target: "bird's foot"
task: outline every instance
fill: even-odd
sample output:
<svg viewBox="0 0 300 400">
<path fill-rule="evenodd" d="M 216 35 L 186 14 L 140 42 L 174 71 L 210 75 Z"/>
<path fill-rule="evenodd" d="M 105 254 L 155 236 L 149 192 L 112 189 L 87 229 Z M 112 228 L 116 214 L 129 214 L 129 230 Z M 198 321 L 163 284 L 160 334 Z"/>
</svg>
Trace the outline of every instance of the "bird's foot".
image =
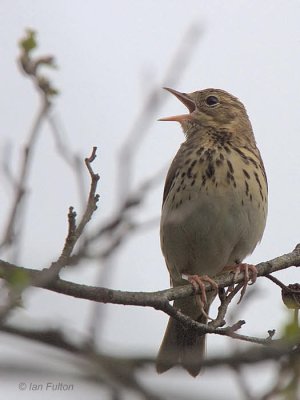
<svg viewBox="0 0 300 400">
<path fill-rule="evenodd" d="M 216 282 L 213 279 L 206 275 L 201 276 L 197 275 L 187 275 L 188 280 L 192 285 L 196 292 L 199 288 L 201 293 L 200 300 L 200 307 L 201 311 L 206 318 L 211 319 L 205 310 L 207 306 L 207 298 L 206 293 L 205 282 L 209 283 L 212 287 L 213 289 L 218 290 L 218 286 Z"/>
<path fill-rule="evenodd" d="M 241 291 L 240 298 L 238 302 L 238 304 L 241 302 L 245 294 L 247 287 L 248 283 L 250 285 L 254 284 L 257 278 L 257 274 L 258 274 L 257 268 L 253 265 L 244 263 L 241 263 L 237 265 L 234 276 L 234 282 L 236 279 L 240 272 L 244 272 L 244 284 Z M 249 275 L 249 271 L 251 271 L 251 278 Z"/>
<path fill-rule="evenodd" d="M 257 278 L 258 271 L 255 265 L 244 263 L 239 263 L 241 264 L 237 264 L 236 267 L 234 276 L 234 280 L 235 282 L 240 272 L 244 272 L 244 277 L 245 275 L 244 282 L 245 280 L 245 285 L 249 284 L 250 285 L 254 284 Z M 250 279 L 249 272 L 250 270 L 252 274 L 252 275 Z M 250 281 L 252 282 L 249 283 L 249 280 Z"/>
<path fill-rule="evenodd" d="M 223 269 L 226 270 L 233 270 L 234 272 L 233 282 L 235 283 L 239 274 L 244 271 L 244 284 L 242 288 L 240 298 L 238 304 L 240 303 L 243 298 L 245 294 L 248 283 L 250 285 L 254 284 L 257 278 L 258 271 L 255 265 L 244 263 L 240 263 L 233 266 L 227 266 Z M 233 285 L 229 287 L 228 288 L 227 292 L 232 291 L 233 289 Z M 251 276 L 250 278 L 249 271 L 251 271 Z"/>
</svg>

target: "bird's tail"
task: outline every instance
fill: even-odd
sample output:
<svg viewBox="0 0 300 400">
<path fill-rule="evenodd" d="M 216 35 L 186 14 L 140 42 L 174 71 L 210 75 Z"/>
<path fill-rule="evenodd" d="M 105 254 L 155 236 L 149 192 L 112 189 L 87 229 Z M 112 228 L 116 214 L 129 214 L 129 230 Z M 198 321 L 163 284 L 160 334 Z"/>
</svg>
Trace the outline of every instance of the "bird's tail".
<svg viewBox="0 0 300 400">
<path fill-rule="evenodd" d="M 167 327 L 156 361 L 156 369 L 158 373 L 162 373 L 176 365 L 181 365 L 194 377 L 198 375 L 200 371 L 205 352 L 205 335 L 199 335 L 196 329 L 188 328 L 184 327 L 180 322 L 170 317 Z M 197 296 L 184 298 L 175 300 L 174 307 L 178 309 L 184 314 L 201 323 L 206 324 L 208 319 L 201 312 Z M 208 305 L 204 308 L 208 315 L 209 307 L 215 296 L 208 298 Z"/>
</svg>

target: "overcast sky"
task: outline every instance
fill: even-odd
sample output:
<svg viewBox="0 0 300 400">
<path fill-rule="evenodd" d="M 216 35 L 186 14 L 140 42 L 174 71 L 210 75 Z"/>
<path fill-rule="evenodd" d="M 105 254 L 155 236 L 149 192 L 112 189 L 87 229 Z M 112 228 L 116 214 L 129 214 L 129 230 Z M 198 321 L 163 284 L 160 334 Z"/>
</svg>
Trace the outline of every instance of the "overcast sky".
<svg viewBox="0 0 300 400">
<path fill-rule="evenodd" d="M 222 88 L 237 96 L 246 106 L 265 165 L 269 183 L 269 216 L 263 240 L 249 259 L 253 263 L 270 259 L 292 250 L 299 241 L 300 126 L 299 121 L 300 87 L 300 1 L 244 1 L 164 0 L 58 1 L 2 0 L 0 12 L 0 60 L 1 116 L 0 157 L 10 150 L 13 169 L 17 171 L 20 153 L 39 105 L 39 99 L 30 81 L 20 73 L 16 63 L 18 41 L 28 26 L 38 31 L 39 53 L 53 54 L 59 68 L 49 73 L 60 94 L 55 101 L 54 113 L 60 119 L 71 148 L 85 157 L 94 145 L 100 148 L 95 168 L 101 173 L 100 192 L 100 206 L 95 217 L 97 222 L 108 218 L 117 202 L 117 156 L 151 89 L 165 85 L 169 65 L 189 27 L 195 26 L 202 34 L 175 89 L 188 92 L 209 87 Z M 44 267 L 59 254 L 66 232 L 66 214 L 69 205 L 80 206 L 73 174 L 57 155 L 49 128 L 45 125 L 38 146 L 31 182 L 29 214 L 26 219 L 26 235 L 20 264 L 38 268 Z M 107 316 L 101 338 L 107 351 L 156 354 L 167 322 L 167 316 L 154 310 L 129 307 L 105 306 Z M 110 286 L 117 289 L 130 290 L 157 290 L 167 288 L 170 283 L 159 245 L 158 227 L 131 238 L 116 259 Z M 166 92 L 164 106 L 153 118 L 151 128 L 140 145 L 131 182 L 132 187 L 159 170 L 171 160 L 183 138 L 180 127 L 173 123 L 156 122 L 159 117 L 181 113 L 184 108 Z M 66 328 L 74 338 L 84 334 L 91 306 L 86 302 L 35 290 L 26 295 L 25 308 L 16 314 L 16 318 L 34 325 Z M 241 317 L 248 322 L 242 332 L 264 336 L 268 329 L 280 329 L 289 317 L 281 302 L 279 290 L 266 279 L 258 279 L 256 299 L 243 309 Z M 219 373 L 208 373 L 195 380 L 176 374 L 177 391 L 184 391 L 187 384 L 192 393 L 209 390 Z M 160 214 L 163 180 L 151 196 L 138 219 L 147 220 Z M 1 344 L 1 353 L 9 361 L 26 359 L 26 347 L 10 338 Z M 66 278 L 85 283 L 94 283 L 95 265 L 64 274 Z M 227 339 L 211 337 L 208 341 L 208 355 L 223 352 L 228 343 Z M 0 221 L 4 224 L 10 193 L 2 175 Z M 165 385 L 175 376 L 171 373 L 159 378 L 152 371 L 147 378 L 151 385 Z M 14 398 L 18 392 L 15 379 L 8 380 L 0 384 L 7 392 L 7 399 Z M 296 268 L 275 275 L 287 283 L 300 281 Z M 61 398 L 81 399 L 83 386 Z M 90 399 L 98 398 L 97 388 L 90 387 Z M 268 376 L 262 375 L 262 382 L 267 382 Z"/>
</svg>

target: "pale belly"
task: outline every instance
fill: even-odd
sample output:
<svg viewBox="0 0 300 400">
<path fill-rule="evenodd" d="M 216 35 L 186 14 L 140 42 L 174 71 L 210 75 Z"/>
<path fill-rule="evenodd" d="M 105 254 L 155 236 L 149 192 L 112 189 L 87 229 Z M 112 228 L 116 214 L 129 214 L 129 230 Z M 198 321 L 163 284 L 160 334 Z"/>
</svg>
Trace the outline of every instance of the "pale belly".
<svg viewBox="0 0 300 400">
<path fill-rule="evenodd" d="M 252 252 L 262 236 L 266 222 L 267 204 L 262 202 L 258 191 L 252 192 L 251 198 L 245 195 L 244 187 L 240 189 L 229 186 L 222 189 L 213 187 L 205 191 L 200 191 L 195 188 L 188 190 L 174 201 L 171 195 L 167 198 L 162 211 L 161 226 L 161 246 L 173 283 L 180 279 L 182 274 L 194 274 L 214 276 L 223 269 L 225 265 L 231 265 L 237 262 L 241 262 L 246 256 Z"/>
</svg>

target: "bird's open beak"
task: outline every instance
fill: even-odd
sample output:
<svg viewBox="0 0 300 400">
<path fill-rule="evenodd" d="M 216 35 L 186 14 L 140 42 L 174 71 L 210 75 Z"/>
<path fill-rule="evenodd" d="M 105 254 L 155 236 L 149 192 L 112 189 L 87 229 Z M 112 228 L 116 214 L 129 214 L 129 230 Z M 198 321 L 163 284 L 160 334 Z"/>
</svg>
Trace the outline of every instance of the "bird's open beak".
<svg viewBox="0 0 300 400">
<path fill-rule="evenodd" d="M 157 121 L 174 121 L 182 123 L 184 121 L 189 119 L 193 119 L 193 117 L 191 114 L 195 109 L 196 107 L 194 101 L 190 98 L 188 94 L 179 92 L 175 90 L 170 88 L 164 87 L 164 89 L 168 91 L 174 95 L 188 108 L 190 113 L 189 114 L 185 114 L 161 118 Z"/>
</svg>

